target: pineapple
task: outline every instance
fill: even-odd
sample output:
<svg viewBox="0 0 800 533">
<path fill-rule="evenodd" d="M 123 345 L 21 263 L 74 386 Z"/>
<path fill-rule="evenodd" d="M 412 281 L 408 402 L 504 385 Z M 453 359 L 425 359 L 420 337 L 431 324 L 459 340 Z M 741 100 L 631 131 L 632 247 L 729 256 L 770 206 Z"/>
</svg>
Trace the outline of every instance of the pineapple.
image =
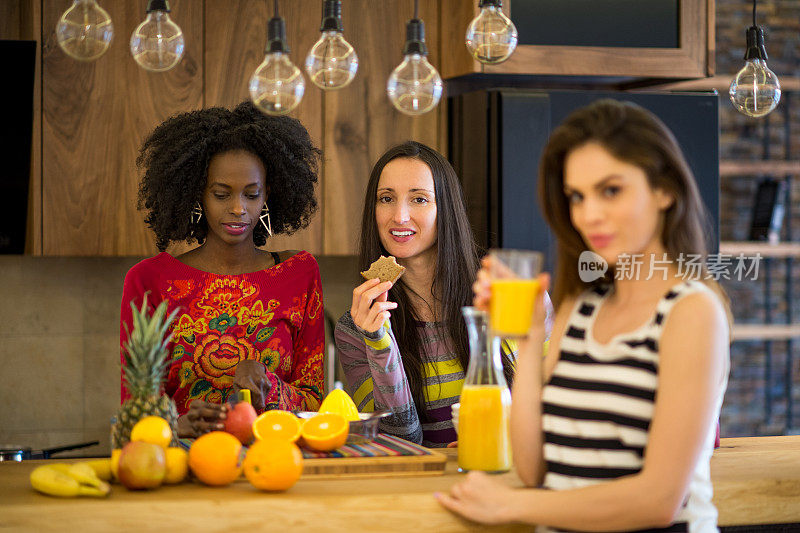
<svg viewBox="0 0 800 533">
<path fill-rule="evenodd" d="M 171 337 L 167 332 L 177 312 L 177 309 L 167 316 L 167 301 L 162 302 L 149 317 L 147 311 L 147 293 L 140 310 L 131 302 L 133 325 L 132 331 L 128 331 L 127 326 L 128 340 L 124 345 L 125 355 L 124 379 L 131 397 L 120 406 L 112 430 L 112 448 L 121 448 L 129 442 L 132 428 L 141 418 L 151 415 L 162 417 L 169 423 L 173 434 L 173 445 L 177 445 L 177 409 L 172 399 L 162 392 L 162 381 L 169 363 L 167 345 Z"/>
</svg>

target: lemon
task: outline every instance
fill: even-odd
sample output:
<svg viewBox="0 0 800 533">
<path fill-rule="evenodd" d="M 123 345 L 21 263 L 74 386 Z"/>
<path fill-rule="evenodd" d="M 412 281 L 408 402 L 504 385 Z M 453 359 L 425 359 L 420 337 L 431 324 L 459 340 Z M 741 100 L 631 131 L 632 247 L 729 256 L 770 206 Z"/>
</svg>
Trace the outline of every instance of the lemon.
<svg viewBox="0 0 800 533">
<path fill-rule="evenodd" d="M 119 480 L 118 474 L 118 470 L 119 460 L 121 453 L 121 449 L 113 449 L 111 453 L 110 464 L 111 472 L 114 480 Z"/>
<path fill-rule="evenodd" d="M 168 447 L 166 450 L 166 474 L 163 482 L 167 484 L 174 484 L 182 482 L 185 479 L 188 472 L 188 454 L 183 448 L 175 447 Z"/>
<path fill-rule="evenodd" d="M 326 396 L 321 405 L 319 411 L 321 413 L 331 413 L 341 415 L 346 421 L 356 421 L 360 420 L 358 409 L 348 394 L 343 389 L 334 389 Z"/>
<path fill-rule="evenodd" d="M 131 433 L 131 441 L 140 441 L 155 444 L 164 448 L 168 447 L 172 440 L 172 432 L 168 422 L 163 418 L 156 416 L 146 416 L 139 420 L 134 426 Z"/>
<path fill-rule="evenodd" d="M 95 459 L 87 461 L 86 462 L 94 471 L 98 478 L 104 481 L 110 481 L 112 477 L 112 467 L 111 469 L 112 461 L 109 457 L 104 459 Z"/>
</svg>

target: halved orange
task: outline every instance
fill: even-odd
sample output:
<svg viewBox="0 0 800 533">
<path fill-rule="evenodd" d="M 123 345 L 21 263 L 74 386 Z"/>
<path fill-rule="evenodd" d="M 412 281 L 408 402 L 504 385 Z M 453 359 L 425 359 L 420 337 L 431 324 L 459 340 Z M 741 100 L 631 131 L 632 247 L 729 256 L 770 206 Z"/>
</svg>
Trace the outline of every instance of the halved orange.
<svg viewBox="0 0 800 533">
<path fill-rule="evenodd" d="M 275 410 L 270 410 L 263 413 L 254 420 L 252 426 L 254 437 L 258 440 L 276 438 L 289 441 L 293 443 L 297 441 L 300 436 L 302 423 L 301 420 L 289 411 Z"/>
<path fill-rule="evenodd" d="M 301 432 L 304 444 L 311 449 L 319 451 L 331 451 L 345 444 L 349 430 L 349 423 L 342 415 L 333 413 L 320 413 L 305 421 L 302 427 Z"/>
</svg>

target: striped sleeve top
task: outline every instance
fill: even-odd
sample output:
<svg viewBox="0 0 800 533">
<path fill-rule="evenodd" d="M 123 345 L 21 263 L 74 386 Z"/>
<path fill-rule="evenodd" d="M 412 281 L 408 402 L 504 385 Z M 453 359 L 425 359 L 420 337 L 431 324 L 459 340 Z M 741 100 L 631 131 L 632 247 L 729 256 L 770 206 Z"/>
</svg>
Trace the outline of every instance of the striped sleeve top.
<svg viewBox="0 0 800 533">
<path fill-rule="evenodd" d="M 559 359 L 542 395 L 543 412 L 544 456 L 546 464 L 545 487 L 556 490 L 578 488 L 637 473 L 642 469 L 658 386 L 659 354 L 659 341 L 665 321 L 674 305 L 685 296 L 710 289 L 701 282 L 691 281 L 673 286 L 659 302 L 651 320 L 637 330 L 615 336 L 606 345 L 593 340 L 593 325 L 599 309 L 609 294 L 609 286 L 590 289 L 578 298 L 562 338 Z M 716 532 L 717 512 L 713 504 L 709 462 L 713 451 L 716 422 L 707 429 L 702 452 L 693 472 L 687 497 L 675 523 L 664 531 Z M 727 378 L 715 403 L 715 422 L 719 414 Z"/>
<path fill-rule="evenodd" d="M 457 439 L 452 421 L 451 406 L 458 401 L 463 384 L 465 371 L 458 357 L 450 347 L 437 323 L 421 322 L 417 324 L 424 347 L 423 365 L 425 404 L 429 421 L 421 422 L 411 394 L 400 353 L 389 321 L 375 333 L 365 332 L 355 325 L 348 310 L 338 321 L 335 332 L 335 341 L 350 393 L 360 411 L 391 410 L 393 414 L 381 420 L 380 430 L 428 447 L 443 447 Z"/>
</svg>

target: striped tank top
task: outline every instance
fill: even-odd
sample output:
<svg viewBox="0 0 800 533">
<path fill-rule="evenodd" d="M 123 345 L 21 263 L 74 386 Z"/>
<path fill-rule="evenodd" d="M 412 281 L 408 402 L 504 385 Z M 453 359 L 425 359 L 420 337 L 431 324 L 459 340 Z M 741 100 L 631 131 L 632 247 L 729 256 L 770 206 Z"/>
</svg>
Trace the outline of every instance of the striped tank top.
<svg viewBox="0 0 800 533">
<path fill-rule="evenodd" d="M 674 305 L 685 296 L 710 289 L 699 281 L 688 281 L 674 286 L 661 298 L 651 319 L 638 329 L 615 336 L 605 345 L 594 340 L 593 325 L 599 309 L 612 289 L 607 285 L 586 290 L 577 300 L 561 340 L 560 355 L 551 377 L 543 389 L 543 407 L 544 457 L 546 463 L 545 488 L 560 490 L 578 488 L 612 480 L 619 477 L 638 473 L 642 468 L 658 385 L 659 341 L 665 321 Z M 717 512 L 712 502 L 712 486 L 710 478 L 710 459 L 713 452 L 716 422 L 708 428 L 701 453 L 692 476 L 687 497 L 673 525 L 667 528 L 647 531 L 716 532 Z M 716 400 L 714 421 L 718 418 L 727 379 L 727 371 L 725 381 Z M 540 527 L 540 531 L 557 531 Z"/>
</svg>

